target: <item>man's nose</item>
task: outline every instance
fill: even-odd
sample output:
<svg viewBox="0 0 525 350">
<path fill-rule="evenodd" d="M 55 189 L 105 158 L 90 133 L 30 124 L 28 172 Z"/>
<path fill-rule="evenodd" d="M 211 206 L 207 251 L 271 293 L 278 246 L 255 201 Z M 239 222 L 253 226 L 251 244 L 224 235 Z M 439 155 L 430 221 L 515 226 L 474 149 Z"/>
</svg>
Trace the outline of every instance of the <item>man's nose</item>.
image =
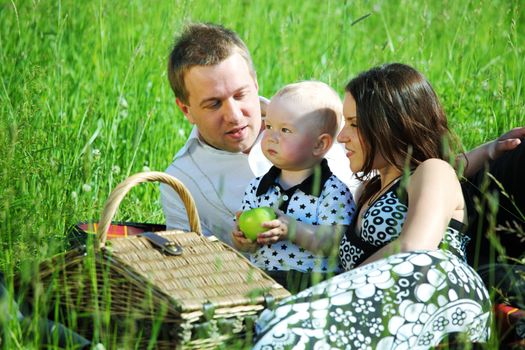
<svg viewBox="0 0 525 350">
<path fill-rule="evenodd" d="M 234 99 L 230 98 L 224 102 L 224 119 L 228 122 L 234 124 L 238 123 L 242 118 L 243 114 L 240 103 Z"/>
</svg>

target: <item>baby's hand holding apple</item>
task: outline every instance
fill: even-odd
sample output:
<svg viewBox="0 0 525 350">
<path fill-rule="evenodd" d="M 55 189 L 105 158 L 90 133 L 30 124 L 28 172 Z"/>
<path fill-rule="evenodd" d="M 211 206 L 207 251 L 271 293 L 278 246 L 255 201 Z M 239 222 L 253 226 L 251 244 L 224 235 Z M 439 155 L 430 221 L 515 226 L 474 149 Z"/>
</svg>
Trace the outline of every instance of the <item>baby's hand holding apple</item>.
<svg viewBox="0 0 525 350">
<path fill-rule="evenodd" d="M 259 245 L 255 242 L 245 237 L 244 233 L 239 230 L 237 226 L 231 233 L 232 237 L 232 241 L 235 248 L 240 251 L 249 252 L 255 252 L 258 248 Z"/>
<path fill-rule="evenodd" d="M 288 227 L 286 223 L 281 221 L 280 218 L 265 223 L 264 226 L 267 230 L 261 233 L 257 237 L 257 242 L 261 245 L 273 244 L 279 241 L 286 240 L 288 239 Z"/>
<path fill-rule="evenodd" d="M 263 226 L 263 224 L 276 219 L 276 215 L 274 210 L 269 207 L 258 207 L 242 212 L 238 218 L 239 227 L 246 237 L 247 238 L 253 241 L 257 240 L 259 234 L 268 231 L 268 227 Z"/>
<path fill-rule="evenodd" d="M 290 218 L 281 211 L 279 210 L 275 210 L 269 207 L 258 207 L 238 214 L 238 228 L 240 229 L 239 234 L 243 235 L 243 242 L 247 241 L 257 245 L 266 245 L 275 243 L 288 238 L 288 227 Z M 240 236 L 236 240 L 241 241 Z"/>
</svg>

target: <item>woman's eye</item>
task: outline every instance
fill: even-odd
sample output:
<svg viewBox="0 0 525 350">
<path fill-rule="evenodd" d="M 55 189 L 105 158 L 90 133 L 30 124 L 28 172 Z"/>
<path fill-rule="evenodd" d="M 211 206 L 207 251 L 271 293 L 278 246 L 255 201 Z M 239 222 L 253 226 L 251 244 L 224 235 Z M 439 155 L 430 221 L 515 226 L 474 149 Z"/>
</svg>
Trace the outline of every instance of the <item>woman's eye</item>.
<svg viewBox="0 0 525 350">
<path fill-rule="evenodd" d="M 356 128 L 358 127 L 357 122 L 355 118 L 347 118 L 349 119 L 345 119 L 345 124 L 349 125 L 351 127 Z"/>
<path fill-rule="evenodd" d="M 271 125 L 267 124 L 265 124 L 265 129 L 267 130 L 271 130 Z"/>
</svg>

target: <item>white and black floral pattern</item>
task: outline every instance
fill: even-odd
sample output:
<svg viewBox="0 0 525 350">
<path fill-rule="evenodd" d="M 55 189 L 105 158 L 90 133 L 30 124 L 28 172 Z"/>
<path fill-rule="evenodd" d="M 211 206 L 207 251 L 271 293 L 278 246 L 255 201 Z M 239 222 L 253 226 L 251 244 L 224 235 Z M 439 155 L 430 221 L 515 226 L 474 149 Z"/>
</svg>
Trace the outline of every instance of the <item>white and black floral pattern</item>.
<svg viewBox="0 0 525 350">
<path fill-rule="evenodd" d="M 461 238 L 461 231 L 455 228 L 448 228 L 447 233 L 452 239 L 443 238 L 442 249 L 434 251 L 418 251 L 397 254 L 349 271 L 334 277 L 284 300 L 274 310 L 264 310 L 255 326 L 258 336 L 255 349 L 425 349 L 438 345 L 445 336 L 461 333 L 471 342 L 487 341 L 490 330 L 491 306 L 487 290 L 478 274 L 465 263 L 463 251 L 465 240 Z M 399 235 L 406 213 L 406 204 L 400 203 L 393 188 L 369 208 L 370 213 L 363 221 L 369 220 L 367 233 L 359 241 L 369 244 L 362 249 L 351 243 L 358 241 L 354 236 L 344 240 L 341 247 L 343 261 L 350 268 L 370 255 L 370 247 L 379 242 L 377 232 L 385 232 L 385 240 L 377 246 L 376 250 Z M 394 211 L 384 211 L 383 221 L 375 220 L 377 227 L 371 231 L 376 216 L 372 211 L 387 206 L 391 206 Z M 403 219 L 397 219 L 392 213 L 397 210 L 403 215 Z M 395 227 L 397 232 L 387 232 L 387 227 Z M 386 222 L 386 218 L 395 218 L 397 222 Z"/>
<path fill-rule="evenodd" d="M 397 193 L 400 183 L 397 182 L 375 202 L 364 213 L 359 233 L 353 232 L 354 238 L 354 242 L 350 242 L 349 235 L 345 235 L 342 240 L 339 251 L 341 264 L 345 270 L 350 270 L 366 259 L 367 255 L 363 248 L 368 247 L 369 250 L 375 250 L 383 246 L 387 243 L 397 238 L 401 232 L 408 209 L 406 201 L 401 199 Z M 466 261 L 466 246 L 471 238 L 463 233 L 464 225 L 456 220 L 451 220 L 442 240 L 441 247 L 447 249 L 451 250 Z M 356 242 L 356 239 L 363 242 Z"/>
<path fill-rule="evenodd" d="M 398 254 L 336 276 L 283 301 L 275 310 L 265 310 L 257 322 L 257 332 L 259 336 L 255 349 L 315 349 L 319 348 L 378 349 L 422 349 L 435 346 L 447 335 L 453 333 L 465 333 L 470 341 L 485 341 L 489 336 L 490 303 L 487 291 L 481 280 L 472 269 L 454 254 L 445 250 L 423 251 Z"/>
</svg>

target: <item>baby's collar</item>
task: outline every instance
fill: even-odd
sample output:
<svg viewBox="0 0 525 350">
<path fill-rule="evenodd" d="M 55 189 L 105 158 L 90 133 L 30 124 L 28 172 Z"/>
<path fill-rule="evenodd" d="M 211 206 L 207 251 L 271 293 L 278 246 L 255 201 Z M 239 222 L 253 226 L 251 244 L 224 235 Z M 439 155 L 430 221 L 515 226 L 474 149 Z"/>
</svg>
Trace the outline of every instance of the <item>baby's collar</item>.
<svg viewBox="0 0 525 350">
<path fill-rule="evenodd" d="M 315 186 L 316 172 L 313 173 L 301 183 L 286 190 L 287 193 L 292 193 L 299 189 L 307 195 L 310 195 L 318 197 L 327 180 L 332 176 L 332 172 L 329 167 L 326 159 L 323 159 L 319 165 L 320 167 L 320 178 L 319 185 Z M 281 189 L 281 192 L 286 192 L 278 182 L 279 174 L 280 176 L 282 170 L 273 165 L 270 170 L 263 176 L 259 184 L 256 194 L 258 196 L 265 194 L 270 188 L 270 187 L 277 186 Z M 315 193 L 314 190 L 314 186 L 317 187 Z"/>
</svg>

